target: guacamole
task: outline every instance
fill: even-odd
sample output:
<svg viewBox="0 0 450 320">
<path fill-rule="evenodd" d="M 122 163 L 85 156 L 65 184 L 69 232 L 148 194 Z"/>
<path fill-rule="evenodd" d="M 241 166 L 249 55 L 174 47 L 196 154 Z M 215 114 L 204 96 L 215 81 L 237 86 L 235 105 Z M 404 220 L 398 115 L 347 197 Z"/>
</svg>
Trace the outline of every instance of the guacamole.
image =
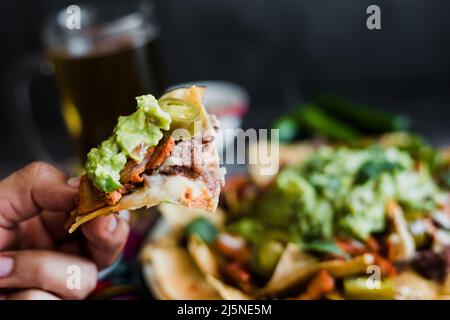
<svg viewBox="0 0 450 320">
<path fill-rule="evenodd" d="M 121 187 L 120 178 L 120 172 L 124 167 L 128 159 L 132 159 L 139 163 L 143 158 L 148 148 L 157 145 L 160 140 L 163 136 L 162 130 L 169 130 L 171 121 L 170 115 L 161 109 L 156 99 L 151 95 L 144 95 L 136 98 L 137 102 L 137 111 L 131 115 L 119 117 L 118 122 L 111 137 L 102 143 L 96 148 L 91 149 L 87 156 L 85 167 L 87 175 L 96 187 L 103 192 L 110 192 L 116 190 Z"/>
<path fill-rule="evenodd" d="M 266 191 L 264 196 L 256 201 L 250 215 L 240 220 L 235 221 L 229 226 L 231 231 L 239 233 L 256 244 L 260 239 L 255 239 L 256 232 L 249 236 L 248 230 L 263 229 L 258 234 L 263 234 L 272 230 L 283 230 L 291 240 L 301 244 L 306 244 L 316 241 L 326 241 L 338 235 L 344 235 L 363 240 L 367 239 L 372 233 L 380 232 L 385 229 L 386 207 L 389 200 L 396 200 L 405 210 L 406 216 L 419 213 L 425 215 L 435 209 L 442 193 L 433 180 L 426 165 L 418 166 L 411 154 L 396 147 L 373 146 L 365 149 L 353 149 L 345 147 L 323 147 L 300 166 L 283 169 L 276 178 L 273 185 Z"/>
</svg>

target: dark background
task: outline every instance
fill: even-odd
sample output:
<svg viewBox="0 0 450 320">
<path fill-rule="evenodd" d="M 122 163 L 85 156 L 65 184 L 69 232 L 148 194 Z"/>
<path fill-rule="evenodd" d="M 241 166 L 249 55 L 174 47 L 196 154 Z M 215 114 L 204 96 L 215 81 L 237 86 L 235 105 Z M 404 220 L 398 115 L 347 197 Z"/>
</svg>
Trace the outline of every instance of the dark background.
<svg viewBox="0 0 450 320">
<path fill-rule="evenodd" d="M 162 52 L 167 71 L 168 85 L 191 80 L 208 79 L 228 80 L 240 84 L 250 92 L 252 104 L 244 122 L 244 127 L 264 127 L 277 115 L 287 109 L 293 95 L 308 100 L 314 93 L 323 91 L 332 92 L 386 109 L 407 113 L 415 120 L 416 128 L 438 145 L 450 144 L 450 132 L 448 128 L 450 93 L 450 3 L 446 0 L 396 0 L 376 1 L 354 0 L 282 0 L 274 1 L 252 0 L 155 0 L 155 5 L 162 32 L 161 36 Z M 17 70 L 17 61 L 41 50 L 40 32 L 45 17 L 52 11 L 73 4 L 81 4 L 87 1 L 37 0 L 2 0 L 0 4 L 0 71 L 3 79 L 0 94 L 0 177 L 34 159 L 18 131 L 20 118 L 9 116 L 14 106 L 11 102 L 13 75 Z M 38 81 L 32 88 L 36 118 L 48 147 L 62 159 L 70 151 L 58 110 L 54 84 L 50 81 Z M 382 30 L 367 30 L 366 25 L 366 7 L 374 3 L 381 7 Z M 112 6 L 121 1 L 111 1 L 107 4 Z"/>
</svg>

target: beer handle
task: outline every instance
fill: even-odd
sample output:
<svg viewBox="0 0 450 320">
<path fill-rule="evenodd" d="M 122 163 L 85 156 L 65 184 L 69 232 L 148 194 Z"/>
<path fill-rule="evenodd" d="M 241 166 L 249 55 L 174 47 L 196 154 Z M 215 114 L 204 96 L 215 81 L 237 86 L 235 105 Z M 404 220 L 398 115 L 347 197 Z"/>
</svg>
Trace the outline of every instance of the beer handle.
<svg viewBox="0 0 450 320">
<path fill-rule="evenodd" d="M 32 111 L 33 105 L 31 99 L 31 85 L 34 79 L 39 76 L 49 76 L 53 73 L 50 65 L 38 54 L 33 54 L 18 61 L 7 77 L 5 94 L 10 100 L 7 105 L 11 107 L 6 108 L 9 123 L 14 124 L 13 128 L 14 132 L 22 137 L 21 145 L 28 150 L 33 160 L 40 160 L 55 163 L 54 159 L 45 148 L 42 137 L 37 127 Z"/>
</svg>

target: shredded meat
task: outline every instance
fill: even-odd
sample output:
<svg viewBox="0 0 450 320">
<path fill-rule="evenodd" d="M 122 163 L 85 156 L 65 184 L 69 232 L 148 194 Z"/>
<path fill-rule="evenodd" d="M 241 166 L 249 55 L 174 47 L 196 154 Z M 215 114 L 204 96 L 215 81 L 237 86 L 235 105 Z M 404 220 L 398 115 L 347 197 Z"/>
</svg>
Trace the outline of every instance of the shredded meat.
<svg viewBox="0 0 450 320">
<path fill-rule="evenodd" d="M 143 160 L 139 163 L 132 159 L 128 160 L 125 166 L 120 173 L 121 179 L 120 177 L 120 182 L 128 188 L 132 190 L 134 185 L 142 182 L 143 180 L 142 174 L 145 170 L 147 164 L 150 160 L 155 150 L 155 147 L 149 147 L 145 155 Z"/>
<path fill-rule="evenodd" d="M 209 191 L 213 194 L 216 192 L 217 188 L 223 184 L 222 178 L 217 171 L 217 168 L 210 169 L 199 166 L 196 171 L 192 166 L 174 165 L 168 166 L 160 167 L 159 173 L 167 175 L 182 175 L 189 178 L 194 179 L 201 179 L 205 184 Z"/>
<path fill-rule="evenodd" d="M 122 197 L 126 193 L 135 189 L 136 185 L 142 183 L 144 179 L 142 175 L 146 170 L 153 170 L 158 168 L 165 159 L 169 156 L 175 141 L 172 137 L 169 137 L 160 142 L 157 147 L 149 147 L 143 159 L 143 160 L 139 163 L 132 159 L 128 160 L 125 166 L 120 173 L 120 181 L 123 186 L 119 189 L 105 194 L 106 202 L 110 205 L 116 204 Z"/>
<path fill-rule="evenodd" d="M 252 293 L 253 289 L 252 281 L 250 273 L 240 264 L 236 262 L 232 262 L 223 266 L 221 270 L 226 279 L 228 280 L 241 289 L 245 293 Z"/>
<path fill-rule="evenodd" d="M 444 279 L 446 275 L 450 272 L 450 247 L 446 247 L 442 252 L 438 253 L 434 252 L 430 250 L 422 251 L 417 252 L 411 263 L 415 270 L 419 273 L 426 278 L 440 281 Z"/>
<path fill-rule="evenodd" d="M 210 162 L 203 157 L 207 157 L 210 153 L 210 148 L 216 147 L 210 143 L 214 140 L 214 135 L 206 135 L 202 137 L 194 137 L 193 139 L 176 141 L 171 153 L 169 157 L 163 162 L 159 168 L 160 174 L 175 175 L 181 174 L 190 178 L 199 178 L 204 182 L 211 193 L 215 193 L 217 189 L 223 182 L 221 177 L 218 171 L 219 167 L 218 163 L 208 167 L 204 164 Z"/>
<path fill-rule="evenodd" d="M 176 141 L 171 153 L 170 157 L 169 157 L 160 165 L 159 171 L 165 171 L 169 168 L 174 166 L 179 167 L 184 167 L 191 168 L 192 164 L 192 149 L 193 147 L 192 140 L 180 140 Z"/>
<path fill-rule="evenodd" d="M 123 195 L 127 193 L 128 190 L 127 187 L 123 186 L 117 190 L 107 193 L 104 194 L 106 201 L 108 205 L 114 205 L 121 199 Z"/>
<path fill-rule="evenodd" d="M 191 168 L 183 166 L 172 166 L 166 168 L 162 171 L 159 171 L 162 173 L 168 175 L 182 175 L 186 177 L 191 178 L 193 179 L 198 178 L 199 175 L 192 170 L 191 169 Z"/>
<path fill-rule="evenodd" d="M 333 278 L 327 271 L 323 270 L 318 272 L 314 278 L 310 281 L 306 288 L 305 292 L 300 295 L 297 299 L 302 300 L 316 300 L 321 298 L 327 294 L 333 291 L 335 287 L 335 282 Z"/>
<path fill-rule="evenodd" d="M 203 172 L 200 178 L 201 178 L 206 185 L 208 189 L 209 190 L 213 193 L 215 193 L 218 187 L 219 188 L 223 183 L 222 179 L 221 177 L 217 171 L 217 169 L 211 169 L 203 171 Z"/>
<path fill-rule="evenodd" d="M 154 170 L 160 167 L 161 165 L 166 159 L 170 155 L 175 143 L 173 137 L 169 136 L 159 143 L 155 151 L 146 165 L 146 170 Z"/>
<path fill-rule="evenodd" d="M 95 187 L 86 175 L 82 176 L 79 187 L 78 208 L 78 214 L 85 214 L 93 211 L 106 205 L 115 205 L 122 197 L 126 193 L 135 189 L 137 185 L 143 182 L 143 178 L 142 175 L 148 167 L 155 169 L 165 160 L 170 153 L 174 143 L 173 138 L 170 137 L 165 139 L 156 147 L 149 147 L 142 161 L 139 163 L 132 159 L 128 160 L 125 166 L 120 173 L 120 180 L 122 187 L 117 190 L 107 193 L 103 193 Z"/>
<path fill-rule="evenodd" d="M 336 240 L 336 245 L 343 251 L 352 256 L 358 256 L 368 252 L 368 250 L 366 246 L 362 243 L 358 241 L 348 238 L 338 237 Z"/>
<path fill-rule="evenodd" d="M 199 174 L 203 174 L 205 170 L 204 169 L 203 165 L 204 163 L 203 154 L 206 154 L 207 150 L 206 149 L 206 145 L 202 145 L 202 140 L 195 138 L 191 141 L 192 145 L 191 162 L 191 166 L 193 171 Z"/>
<path fill-rule="evenodd" d="M 211 142 L 215 139 L 214 132 L 210 132 L 202 137 L 195 136 L 193 139 L 176 141 L 170 136 L 163 138 L 156 147 L 151 147 L 146 151 L 143 149 L 143 145 L 139 145 L 134 152 L 138 153 L 142 152 L 146 152 L 143 159 L 139 164 L 132 159 L 128 160 L 124 167 L 120 173 L 120 180 L 122 187 L 112 192 L 104 193 L 95 188 L 86 176 L 83 177 L 80 183 L 78 214 L 85 214 L 93 211 L 106 205 L 114 205 L 121 199 L 123 195 L 134 190 L 137 186 L 143 182 L 143 173 L 152 174 L 157 168 L 159 173 L 169 175 L 182 175 L 192 179 L 201 179 L 207 186 L 210 191 L 214 194 L 219 186 L 223 183 L 222 178 L 218 172 L 219 167 L 217 163 L 209 167 L 205 166 L 203 156 L 209 154 L 209 148 L 215 147 Z M 211 115 L 211 122 L 216 132 L 219 130 L 219 123 L 215 117 Z"/>
<path fill-rule="evenodd" d="M 395 265 L 390 261 L 379 254 L 375 253 L 373 253 L 374 259 L 375 257 L 375 262 L 374 264 L 378 266 L 380 269 L 382 275 L 386 275 L 392 277 L 396 275 L 397 273 L 397 269 Z"/>
</svg>

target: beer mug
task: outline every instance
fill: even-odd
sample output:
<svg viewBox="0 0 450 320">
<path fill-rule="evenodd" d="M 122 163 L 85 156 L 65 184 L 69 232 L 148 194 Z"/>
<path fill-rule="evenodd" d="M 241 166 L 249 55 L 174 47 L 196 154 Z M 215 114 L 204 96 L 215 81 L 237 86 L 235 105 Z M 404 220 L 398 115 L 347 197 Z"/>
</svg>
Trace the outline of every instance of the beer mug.
<svg viewBox="0 0 450 320">
<path fill-rule="evenodd" d="M 32 102 L 30 96 L 30 85 L 32 78 L 43 72 L 55 77 L 59 93 L 62 117 L 75 147 L 77 158 L 82 162 L 90 149 L 109 136 L 119 116 L 132 113 L 135 109 L 135 96 L 151 93 L 157 96 L 162 93 L 164 86 L 164 71 L 160 59 L 158 43 L 159 30 L 154 18 L 152 5 L 132 4 L 128 1 L 112 5 L 104 2 L 88 7 L 70 6 L 63 9 L 48 19 L 43 32 L 44 54 L 21 65 L 26 71 L 13 81 L 15 119 L 20 120 L 34 158 L 52 161 L 44 147 L 32 116 Z"/>
</svg>

